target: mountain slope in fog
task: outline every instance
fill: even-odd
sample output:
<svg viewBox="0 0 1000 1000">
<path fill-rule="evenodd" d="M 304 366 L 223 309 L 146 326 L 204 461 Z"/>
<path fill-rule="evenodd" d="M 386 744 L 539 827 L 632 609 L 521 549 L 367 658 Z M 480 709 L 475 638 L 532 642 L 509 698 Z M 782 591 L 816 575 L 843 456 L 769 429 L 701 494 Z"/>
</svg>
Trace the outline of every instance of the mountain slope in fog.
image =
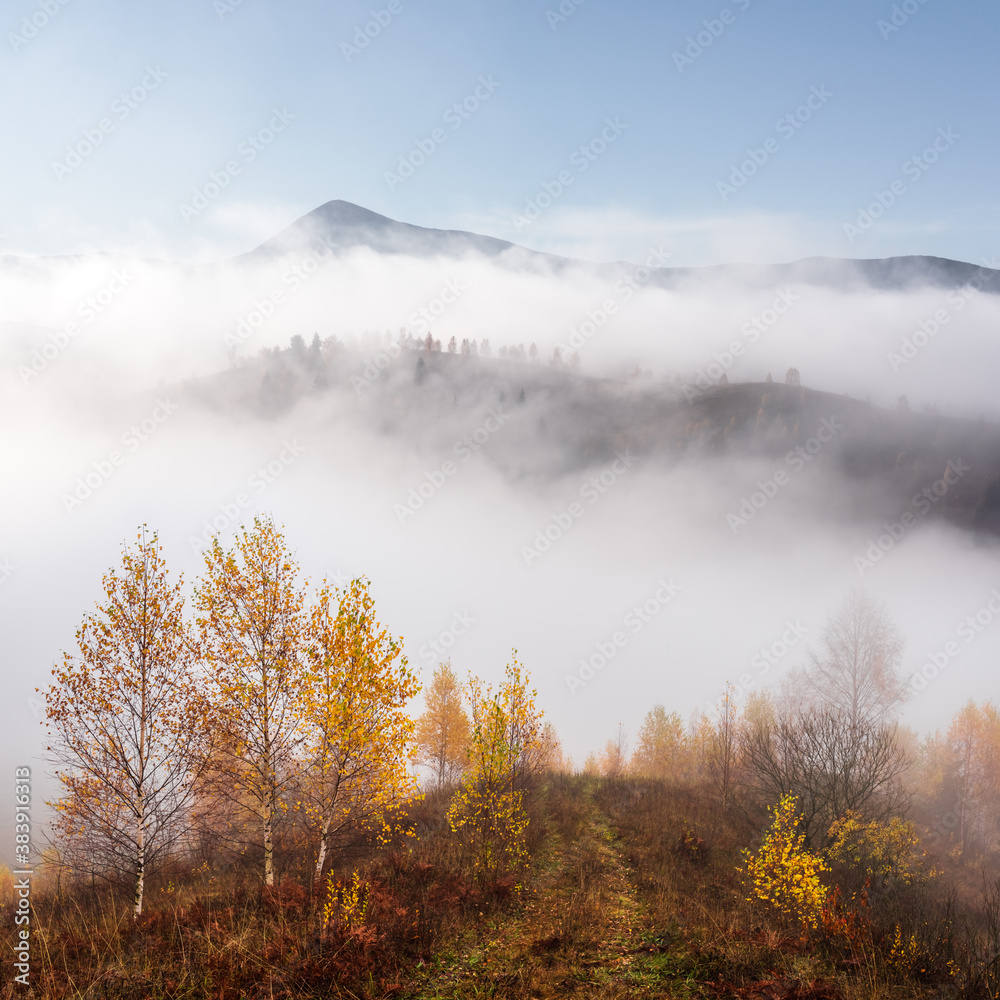
<svg viewBox="0 0 1000 1000">
<path fill-rule="evenodd" d="M 329 435 L 347 434 L 360 423 L 391 445 L 424 457 L 430 469 L 469 449 L 481 454 L 512 481 L 528 485 L 599 469 L 624 453 L 644 464 L 703 463 L 707 469 L 749 467 L 746 497 L 775 481 L 819 514 L 855 520 L 942 519 L 966 529 L 1000 535 L 1000 427 L 992 423 L 911 411 L 904 405 L 892 412 L 849 397 L 793 385 L 769 383 L 722 384 L 700 389 L 636 377 L 628 380 L 591 378 L 554 366 L 398 347 L 365 357 L 336 343 L 316 341 L 310 350 L 300 340 L 296 348 L 274 352 L 217 375 L 184 383 L 175 390 L 187 401 L 246 420 L 316 420 L 317 412 Z M 822 470 L 822 486 L 799 493 L 800 472 Z M 736 512 L 745 496 L 736 494 L 731 508 Z"/>
</svg>

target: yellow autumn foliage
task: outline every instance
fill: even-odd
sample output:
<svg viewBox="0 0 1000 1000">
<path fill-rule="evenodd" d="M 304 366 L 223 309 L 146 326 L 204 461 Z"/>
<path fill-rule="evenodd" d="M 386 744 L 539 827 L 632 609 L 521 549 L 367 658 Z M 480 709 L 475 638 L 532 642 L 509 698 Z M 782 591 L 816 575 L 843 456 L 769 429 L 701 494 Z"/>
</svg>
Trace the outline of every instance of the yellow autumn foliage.
<svg viewBox="0 0 1000 1000">
<path fill-rule="evenodd" d="M 525 834 L 529 821 L 524 805 L 525 784 L 542 763 L 542 712 L 535 707 L 536 693 L 528 688 L 528 678 L 515 656 L 506 669 L 506 679 L 495 692 L 476 677 L 470 677 L 465 691 L 472 718 L 467 771 L 449 809 L 448 818 L 452 831 L 458 834 L 473 857 L 476 874 L 480 880 L 495 879 L 520 868 L 528 861 Z"/>
<path fill-rule="evenodd" d="M 818 924 L 828 890 L 819 877 L 830 869 L 822 859 L 804 848 L 805 836 L 799 830 L 796 797 L 788 792 L 772 809 L 772 823 L 757 853 L 744 850 L 745 862 L 742 870 L 748 881 L 754 898 L 764 901 L 783 915 L 796 921 L 804 928 L 815 928 Z"/>
<path fill-rule="evenodd" d="M 331 874 L 327 881 L 327 897 L 323 911 L 323 928 L 338 924 L 348 930 L 354 930 L 364 925 L 367 914 L 370 892 L 369 884 L 361 879 L 359 873 L 355 871 L 350 882 L 342 883 Z"/>
<path fill-rule="evenodd" d="M 885 823 L 874 820 L 865 823 L 856 813 L 849 813 L 833 824 L 830 830 L 831 845 L 826 852 L 832 861 L 847 865 L 871 878 L 871 883 L 886 886 L 895 884 L 912 885 L 923 884 L 936 873 L 925 865 L 923 852 L 918 849 L 919 839 L 911 823 L 896 816 Z"/>
</svg>

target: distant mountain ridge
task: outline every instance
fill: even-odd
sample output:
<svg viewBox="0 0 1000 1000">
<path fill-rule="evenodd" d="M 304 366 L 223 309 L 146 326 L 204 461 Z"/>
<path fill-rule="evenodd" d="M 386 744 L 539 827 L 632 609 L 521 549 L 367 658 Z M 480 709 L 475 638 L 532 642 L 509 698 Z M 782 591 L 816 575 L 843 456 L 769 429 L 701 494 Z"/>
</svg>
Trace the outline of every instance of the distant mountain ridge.
<svg viewBox="0 0 1000 1000">
<path fill-rule="evenodd" d="M 573 265 L 608 275 L 638 266 L 627 262 L 595 263 L 532 250 L 505 240 L 466 231 L 434 229 L 400 222 L 349 202 L 335 199 L 313 210 L 253 250 L 237 259 L 268 257 L 294 251 L 318 241 L 340 253 L 363 246 L 378 252 L 424 257 L 476 254 L 514 266 L 542 263 L 560 270 Z M 1000 294 L 1000 269 L 926 255 L 868 259 L 813 257 L 771 265 L 737 263 L 696 267 L 653 267 L 649 284 L 670 288 L 689 281 L 728 279 L 749 285 L 808 284 L 844 289 L 862 287 L 891 291 L 928 287 L 955 289 L 973 285 L 988 293 Z"/>
<path fill-rule="evenodd" d="M 640 265 L 626 261 L 594 262 L 535 250 L 498 238 L 462 230 L 437 229 L 401 222 L 344 200 L 332 200 L 310 211 L 255 248 L 229 259 L 228 263 L 242 264 L 278 260 L 282 255 L 310 253 L 319 246 L 338 255 L 363 247 L 380 254 L 421 258 L 478 256 L 510 269 L 547 269 L 554 274 L 572 268 L 606 281 L 634 274 Z M 923 288 L 960 289 L 971 285 L 988 294 L 1000 294 L 1000 261 L 992 260 L 981 265 L 925 254 L 870 259 L 811 257 L 778 264 L 735 263 L 685 267 L 653 266 L 643 284 L 664 288 L 729 282 L 753 288 L 771 288 L 787 284 L 810 285 L 844 291 L 871 289 L 879 291 L 905 291 Z M 0 261 L 6 268 L 29 268 L 48 259 L 101 258 L 120 265 L 138 259 L 123 252 L 94 252 L 36 257 L 0 253 Z M 194 264 L 159 258 L 142 258 L 158 266 L 176 266 L 192 272 L 220 266 L 228 261 Z"/>
</svg>

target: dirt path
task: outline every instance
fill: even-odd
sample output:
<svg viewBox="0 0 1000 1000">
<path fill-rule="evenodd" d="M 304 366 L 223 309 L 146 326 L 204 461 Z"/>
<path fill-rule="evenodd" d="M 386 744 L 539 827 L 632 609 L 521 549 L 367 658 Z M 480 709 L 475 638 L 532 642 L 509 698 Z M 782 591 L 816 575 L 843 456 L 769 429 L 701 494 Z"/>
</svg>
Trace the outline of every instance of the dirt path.
<svg viewBox="0 0 1000 1000">
<path fill-rule="evenodd" d="M 643 986 L 641 972 L 635 968 L 637 952 L 641 945 L 637 924 L 641 909 L 636 900 L 631 871 L 615 847 L 608 824 L 588 794 L 582 810 L 582 820 L 571 836 L 552 831 L 536 864 L 536 880 L 521 909 L 492 920 L 487 918 L 448 954 L 440 955 L 435 966 L 421 969 L 408 996 L 418 998 L 532 998 L 569 997 L 611 1000 L 662 995 Z"/>
</svg>

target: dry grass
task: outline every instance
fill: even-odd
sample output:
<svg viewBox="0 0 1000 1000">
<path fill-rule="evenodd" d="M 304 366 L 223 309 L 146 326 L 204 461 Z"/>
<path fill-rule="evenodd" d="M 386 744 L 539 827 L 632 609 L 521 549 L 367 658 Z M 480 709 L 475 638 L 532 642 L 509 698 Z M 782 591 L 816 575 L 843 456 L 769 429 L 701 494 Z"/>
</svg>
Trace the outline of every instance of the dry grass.
<svg viewBox="0 0 1000 1000">
<path fill-rule="evenodd" d="M 741 849 L 754 841 L 753 827 L 738 812 L 721 810 L 709 794 L 650 781 L 551 776 L 532 806 L 530 878 L 521 887 L 513 877 L 479 888 L 444 821 L 448 795 L 434 794 L 414 805 L 410 816 L 418 836 L 345 858 L 342 879 L 357 870 L 369 888 L 369 907 L 360 925 L 322 928 L 322 893 L 309 893 L 304 860 L 287 866 L 301 880 L 285 879 L 276 891 L 262 892 L 236 870 L 150 885 L 146 915 L 133 922 L 125 896 L 79 887 L 71 893 L 40 892 L 33 901 L 32 994 L 7 984 L 3 997 L 173 1000 L 259 998 L 524 998 L 568 996 L 606 1000 L 676 996 L 860 1000 L 864 998 L 995 997 L 1000 986 L 1000 889 L 987 878 L 984 892 L 963 894 L 961 905 L 940 889 L 887 898 L 867 913 L 865 931 L 852 945 L 815 934 L 806 938 L 748 900 L 736 871 Z M 897 924 L 916 941 L 913 961 L 890 960 L 891 931 Z"/>
</svg>

